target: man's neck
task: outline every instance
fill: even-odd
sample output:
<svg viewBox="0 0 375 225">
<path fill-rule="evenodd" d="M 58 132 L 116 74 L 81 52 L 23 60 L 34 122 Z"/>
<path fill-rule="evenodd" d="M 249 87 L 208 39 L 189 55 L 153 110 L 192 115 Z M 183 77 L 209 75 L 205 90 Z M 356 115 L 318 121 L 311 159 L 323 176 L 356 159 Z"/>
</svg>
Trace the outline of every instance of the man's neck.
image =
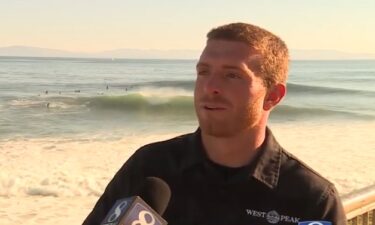
<svg viewBox="0 0 375 225">
<path fill-rule="evenodd" d="M 227 137 L 218 137 L 209 135 L 203 132 L 201 133 L 203 145 L 208 156 L 210 160 L 218 164 L 230 167 L 239 167 L 247 165 L 254 159 L 257 154 L 257 151 L 263 143 L 265 139 L 266 131 L 266 126 L 262 127 L 256 127 L 252 129 L 244 131 L 233 136 Z"/>
</svg>

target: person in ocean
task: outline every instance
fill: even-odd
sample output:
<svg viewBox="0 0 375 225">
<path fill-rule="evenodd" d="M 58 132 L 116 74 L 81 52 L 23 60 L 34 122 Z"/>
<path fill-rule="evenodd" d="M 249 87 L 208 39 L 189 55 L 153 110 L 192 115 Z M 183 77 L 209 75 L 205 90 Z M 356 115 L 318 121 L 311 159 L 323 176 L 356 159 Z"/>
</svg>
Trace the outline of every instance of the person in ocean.
<svg viewBox="0 0 375 225">
<path fill-rule="evenodd" d="M 171 189 L 171 198 L 163 217 L 171 225 L 250 225 L 264 225 L 269 224 L 288 225 L 309 223 L 342 225 L 346 224 L 346 218 L 340 198 L 334 185 L 283 148 L 276 140 L 267 124 L 271 112 L 279 104 L 286 94 L 287 88 L 286 84 L 289 64 L 289 53 L 286 45 L 279 37 L 260 27 L 244 23 L 231 23 L 212 29 L 207 35 L 207 42 L 196 66 L 196 78 L 194 96 L 194 103 L 199 126 L 195 132 L 164 141 L 146 145 L 137 150 L 127 161 L 112 179 L 83 224 L 99 224 L 118 199 L 139 194 L 139 187 L 147 177 L 158 177 L 165 181 Z"/>
</svg>

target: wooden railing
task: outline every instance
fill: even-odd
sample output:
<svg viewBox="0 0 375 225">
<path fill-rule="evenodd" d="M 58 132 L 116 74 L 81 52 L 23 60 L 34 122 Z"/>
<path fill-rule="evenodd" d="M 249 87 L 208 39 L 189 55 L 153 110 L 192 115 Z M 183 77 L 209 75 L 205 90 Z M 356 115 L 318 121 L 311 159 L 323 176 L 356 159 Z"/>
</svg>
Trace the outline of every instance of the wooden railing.
<svg viewBox="0 0 375 225">
<path fill-rule="evenodd" d="M 343 196 L 342 200 L 348 221 L 348 225 L 375 225 L 375 185 L 373 185 L 353 192 Z"/>
</svg>

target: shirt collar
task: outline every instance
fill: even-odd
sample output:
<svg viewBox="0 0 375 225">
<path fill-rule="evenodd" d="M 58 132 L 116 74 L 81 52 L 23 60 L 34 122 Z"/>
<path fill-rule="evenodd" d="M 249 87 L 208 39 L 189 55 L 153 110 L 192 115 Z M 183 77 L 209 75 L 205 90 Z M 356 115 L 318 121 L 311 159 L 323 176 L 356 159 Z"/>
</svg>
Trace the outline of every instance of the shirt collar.
<svg viewBox="0 0 375 225">
<path fill-rule="evenodd" d="M 202 142 L 201 139 L 201 132 L 199 127 L 195 132 L 188 136 L 187 149 L 187 151 L 185 151 L 185 155 L 184 159 L 182 163 L 182 170 L 187 169 L 197 164 L 204 162 L 207 158 L 207 157 L 203 148 Z"/>
<path fill-rule="evenodd" d="M 251 163 L 250 168 L 252 168 L 249 173 L 249 176 L 254 178 L 267 186 L 272 189 L 277 186 L 280 172 L 282 148 L 278 143 L 270 130 L 267 126 L 266 132 L 266 136 L 264 142 L 259 150 L 259 155 L 256 160 Z M 187 150 L 183 161 L 182 162 L 182 170 L 187 169 L 195 165 L 206 162 L 208 159 L 203 148 L 201 137 L 201 132 L 199 128 L 192 134 L 188 136 Z"/>
<path fill-rule="evenodd" d="M 270 130 L 267 126 L 265 140 L 260 150 L 260 154 L 256 161 L 254 162 L 254 166 L 252 171 L 250 172 L 250 176 L 254 177 L 254 178 L 263 183 L 272 189 L 277 186 L 280 173 L 281 161 L 282 151 L 282 147 L 278 143 Z"/>
</svg>

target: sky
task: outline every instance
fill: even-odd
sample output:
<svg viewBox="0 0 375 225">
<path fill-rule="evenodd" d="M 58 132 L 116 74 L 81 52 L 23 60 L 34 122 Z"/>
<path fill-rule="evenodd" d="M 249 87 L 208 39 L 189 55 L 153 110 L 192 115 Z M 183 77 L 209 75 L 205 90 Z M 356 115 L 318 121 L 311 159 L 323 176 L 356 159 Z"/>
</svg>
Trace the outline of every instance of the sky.
<svg viewBox="0 0 375 225">
<path fill-rule="evenodd" d="M 85 0 L 0 0 L 0 47 L 21 45 L 84 52 L 93 52 L 123 48 L 168 50 L 175 49 L 189 49 L 200 50 L 205 44 L 205 35 L 211 28 L 231 22 L 243 22 L 250 23 L 263 27 L 281 37 L 291 49 L 321 49 L 336 50 L 353 53 L 368 53 L 375 54 L 375 0 L 237 0 Z"/>
</svg>

